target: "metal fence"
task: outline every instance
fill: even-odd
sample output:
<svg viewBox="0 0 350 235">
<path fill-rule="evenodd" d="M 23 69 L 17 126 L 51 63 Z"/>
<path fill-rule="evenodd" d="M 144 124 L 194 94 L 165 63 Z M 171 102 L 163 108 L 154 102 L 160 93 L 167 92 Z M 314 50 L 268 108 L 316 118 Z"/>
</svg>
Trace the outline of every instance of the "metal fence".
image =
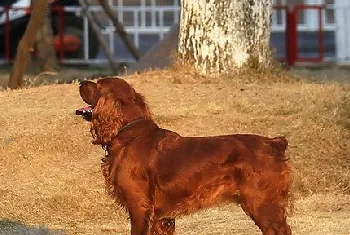
<svg viewBox="0 0 350 235">
<path fill-rule="evenodd" d="M 115 9 L 118 15 L 119 20 L 124 24 L 126 31 L 135 44 L 135 46 L 141 50 L 141 52 L 145 52 L 151 47 L 159 41 L 163 39 L 165 34 L 169 31 L 174 24 L 178 24 L 179 18 L 179 13 L 180 9 L 179 6 L 158 6 L 153 5 L 149 6 L 139 6 L 135 7 L 121 6 Z M 122 43 L 119 37 L 115 32 L 115 29 L 112 22 L 105 17 L 101 8 L 96 6 L 88 9 L 93 12 L 98 16 L 99 20 L 102 24 L 101 31 L 109 45 L 111 50 L 119 61 L 127 62 L 134 61 Z M 81 63 L 86 62 L 91 63 L 105 63 L 106 61 L 102 52 L 100 52 L 96 59 L 88 58 L 88 47 L 89 43 L 88 30 L 88 19 L 84 16 L 84 50 L 85 48 L 84 58 L 72 60 L 73 59 L 64 59 L 63 62 L 68 63 Z M 81 8 L 77 7 L 67 7 L 64 11 L 71 12 L 81 12 Z"/>
</svg>

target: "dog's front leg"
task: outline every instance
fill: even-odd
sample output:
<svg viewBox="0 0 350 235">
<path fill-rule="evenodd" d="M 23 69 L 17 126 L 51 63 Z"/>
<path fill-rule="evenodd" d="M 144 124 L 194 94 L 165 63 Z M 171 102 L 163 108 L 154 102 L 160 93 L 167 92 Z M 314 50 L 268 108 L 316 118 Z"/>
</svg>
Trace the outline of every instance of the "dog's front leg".
<svg viewBox="0 0 350 235">
<path fill-rule="evenodd" d="M 132 206 L 128 208 L 129 213 L 131 222 L 131 235 L 150 235 L 150 231 L 153 223 L 153 217 L 154 211 L 149 207 L 147 202 L 141 203 L 143 202 L 139 199 L 135 199 L 135 200 Z"/>
<path fill-rule="evenodd" d="M 151 235 L 151 231 L 154 225 L 154 202 L 155 188 L 152 180 L 148 180 L 143 182 L 142 183 L 138 182 L 132 185 L 129 182 L 128 189 L 124 194 L 127 199 L 127 205 L 129 205 L 128 210 L 130 215 L 131 223 L 131 235 Z M 151 175 L 148 171 L 148 179 L 152 179 Z"/>
</svg>

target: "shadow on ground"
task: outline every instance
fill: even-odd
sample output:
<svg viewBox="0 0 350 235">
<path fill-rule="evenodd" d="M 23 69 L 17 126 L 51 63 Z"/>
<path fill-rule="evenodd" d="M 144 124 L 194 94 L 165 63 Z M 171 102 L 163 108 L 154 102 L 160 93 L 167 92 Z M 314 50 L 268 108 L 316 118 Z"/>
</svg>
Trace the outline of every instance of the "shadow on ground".
<svg viewBox="0 0 350 235">
<path fill-rule="evenodd" d="M 60 230 L 51 230 L 45 227 L 46 226 L 34 227 L 28 226 L 22 223 L 17 221 L 13 221 L 5 219 L 1 219 L 3 220 L 0 220 L 0 235 L 63 235 L 67 234 L 64 231 Z"/>
</svg>

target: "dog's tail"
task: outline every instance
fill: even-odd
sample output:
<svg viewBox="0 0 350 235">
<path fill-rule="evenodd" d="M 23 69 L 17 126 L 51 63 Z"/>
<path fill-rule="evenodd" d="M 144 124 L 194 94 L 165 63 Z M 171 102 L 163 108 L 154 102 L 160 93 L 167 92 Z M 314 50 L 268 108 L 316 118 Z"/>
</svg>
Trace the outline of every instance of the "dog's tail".
<svg viewBox="0 0 350 235">
<path fill-rule="evenodd" d="M 282 136 L 281 136 L 269 139 L 273 154 L 276 160 L 284 162 L 280 165 L 282 165 L 281 175 L 276 185 L 280 185 L 278 187 L 280 194 L 285 196 L 283 198 L 287 211 L 287 214 L 292 214 L 294 209 L 294 203 L 295 199 L 291 189 L 294 181 L 293 171 L 294 171 L 292 167 L 287 161 L 289 160 L 289 156 L 286 156 L 286 150 L 288 146 L 288 142 L 286 138 Z"/>
<path fill-rule="evenodd" d="M 287 156 L 286 156 L 285 152 L 287 148 L 288 144 L 288 142 L 284 136 L 280 136 L 278 137 L 277 137 L 269 139 L 274 155 L 275 156 L 280 160 L 286 161 L 290 158 Z"/>
</svg>

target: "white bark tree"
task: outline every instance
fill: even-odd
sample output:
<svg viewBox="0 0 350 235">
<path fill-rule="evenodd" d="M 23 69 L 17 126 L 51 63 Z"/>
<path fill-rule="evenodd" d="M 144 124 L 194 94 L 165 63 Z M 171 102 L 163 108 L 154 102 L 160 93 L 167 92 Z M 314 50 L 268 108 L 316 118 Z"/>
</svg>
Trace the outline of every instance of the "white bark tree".
<svg viewBox="0 0 350 235">
<path fill-rule="evenodd" d="M 272 0 L 181 0 L 181 14 L 179 40 L 179 54 L 181 59 L 187 63 L 191 63 L 198 69 L 205 73 L 226 72 L 241 68 L 244 66 L 260 68 L 268 67 L 270 64 L 270 49 L 269 45 L 271 26 Z"/>
</svg>

